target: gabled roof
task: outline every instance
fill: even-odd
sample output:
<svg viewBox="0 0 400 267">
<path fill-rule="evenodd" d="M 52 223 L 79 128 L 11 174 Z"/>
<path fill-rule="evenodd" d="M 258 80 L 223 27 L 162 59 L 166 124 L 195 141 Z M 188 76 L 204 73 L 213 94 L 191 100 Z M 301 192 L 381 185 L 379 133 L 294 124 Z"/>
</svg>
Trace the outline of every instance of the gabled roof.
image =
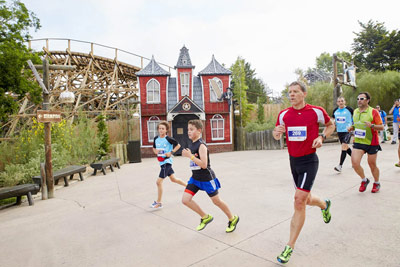
<svg viewBox="0 0 400 267">
<path fill-rule="evenodd" d="M 176 63 L 175 69 L 178 68 L 193 68 L 196 66 L 192 65 L 188 50 L 184 45 L 180 50 L 180 53 L 177 64 Z"/>
<path fill-rule="evenodd" d="M 206 68 L 199 72 L 199 75 L 229 75 L 233 73 L 230 70 L 226 69 L 219 63 L 218 63 L 213 54 L 211 62 L 209 64 Z"/>
<path fill-rule="evenodd" d="M 152 58 L 148 65 L 144 68 L 135 74 L 138 76 L 170 76 L 170 73 L 167 71 L 161 68 L 155 60 L 153 55 Z"/>
<path fill-rule="evenodd" d="M 187 96 L 185 96 L 167 113 L 190 113 L 188 114 L 195 113 L 204 113 L 204 111 L 194 102 Z"/>
</svg>

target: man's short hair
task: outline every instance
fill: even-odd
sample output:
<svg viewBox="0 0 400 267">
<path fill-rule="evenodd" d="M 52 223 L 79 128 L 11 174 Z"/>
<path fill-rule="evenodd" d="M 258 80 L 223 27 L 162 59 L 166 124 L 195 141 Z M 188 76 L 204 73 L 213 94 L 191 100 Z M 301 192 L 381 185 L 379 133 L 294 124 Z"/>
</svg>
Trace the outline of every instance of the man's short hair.
<svg viewBox="0 0 400 267">
<path fill-rule="evenodd" d="M 162 121 L 158 124 L 157 129 L 158 129 L 160 125 L 164 125 L 165 126 L 167 131 L 169 131 L 169 125 L 167 121 Z"/>
<path fill-rule="evenodd" d="M 305 92 L 307 91 L 306 87 L 303 83 L 298 81 L 296 81 L 292 82 L 289 86 L 289 87 L 298 85 L 301 89 L 304 93 Z"/>
<path fill-rule="evenodd" d="M 193 125 L 196 129 L 201 130 L 203 129 L 203 124 L 201 120 L 191 120 L 187 123 Z"/>
</svg>

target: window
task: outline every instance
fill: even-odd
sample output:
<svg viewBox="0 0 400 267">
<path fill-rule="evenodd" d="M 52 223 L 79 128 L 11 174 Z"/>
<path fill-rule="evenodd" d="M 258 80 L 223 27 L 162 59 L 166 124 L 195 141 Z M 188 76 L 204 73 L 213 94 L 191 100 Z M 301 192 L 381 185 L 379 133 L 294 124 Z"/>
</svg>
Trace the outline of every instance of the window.
<svg viewBox="0 0 400 267">
<path fill-rule="evenodd" d="M 147 87 L 147 103 L 160 103 L 160 85 L 158 81 L 154 79 L 151 79 L 147 84 L 146 89 Z"/>
<path fill-rule="evenodd" d="M 224 119 L 221 115 L 217 114 L 215 115 L 214 115 L 210 121 L 211 122 L 211 126 L 212 140 L 223 140 L 224 138 Z"/>
<path fill-rule="evenodd" d="M 160 121 L 160 119 L 158 117 L 154 116 L 152 118 L 151 116 L 147 123 L 148 129 L 148 134 L 149 142 L 153 142 L 155 137 L 156 135 L 157 137 L 158 133 L 157 128 Z"/>
<path fill-rule="evenodd" d="M 223 90 L 221 89 L 223 88 L 221 80 L 215 77 L 214 78 L 209 80 L 210 94 L 210 101 L 213 102 L 222 101 L 217 99 L 221 98 Z"/>
<path fill-rule="evenodd" d="M 181 96 L 188 96 L 189 94 L 189 83 L 190 85 L 189 77 L 189 73 L 187 72 L 183 72 L 185 73 L 180 73 L 181 92 Z"/>
</svg>

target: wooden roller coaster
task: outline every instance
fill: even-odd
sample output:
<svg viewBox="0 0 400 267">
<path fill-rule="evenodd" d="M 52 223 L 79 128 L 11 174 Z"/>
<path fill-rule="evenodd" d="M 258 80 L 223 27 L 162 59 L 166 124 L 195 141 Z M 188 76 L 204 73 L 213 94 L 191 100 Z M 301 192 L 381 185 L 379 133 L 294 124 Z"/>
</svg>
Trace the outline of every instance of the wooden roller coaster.
<svg viewBox="0 0 400 267">
<path fill-rule="evenodd" d="M 137 105 L 139 102 L 139 96 L 136 73 L 143 67 L 143 61 L 151 59 L 116 48 L 89 42 L 69 39 L 51 38 L 46 39 L 29 40 L 29 48 L 35 43 L 45 42 L 45 46 L 42 47 L 44 54 L 49 60 L 51 64 L 77 66 L 74 70 L 68 71 L 54 70 L 50 72 L 50 110 L 60 110 L 71 123 L 78 113 L 86 113 L 90 118 L 102 114 L 106 114 L 110 117 L 116 118 L 122 114 L 131 114 L 136 111 Z M 22 125 L 29 123 L 29 118 L 36 116 L 36 112 L 42 106 L 33 104 L 29 101 L 29 96 L 26 96 L 19 101 L 19 111 L 17 115 L 12 116 L 8 122 L 2 126 L 2 131 L 6 138 L 12 135 Z M 75 102 L 71 105 L 64 104 L 59 99 L 60 94 L 67 90 L 75 94 Z M 135 57 L 137 62 L 140 58 L 140 67 L 125 63 L 118 60 L 118 53 Z M 65 51 L 53 50 L 50 49 L 49 41 L 62 41 L 68 45 Z M 90 45 L 90 49 L 89 53 L 76 52 L 71 50 L 71 42 L 74 44 L 83 44 Z M 116 54 L 113 59 L 106 57 L 95 55 L 94 48 L 99 48 L 108 50 Z M 164 64 L 161 64 L 170 69 L 172 68 Z"/>
</svg>

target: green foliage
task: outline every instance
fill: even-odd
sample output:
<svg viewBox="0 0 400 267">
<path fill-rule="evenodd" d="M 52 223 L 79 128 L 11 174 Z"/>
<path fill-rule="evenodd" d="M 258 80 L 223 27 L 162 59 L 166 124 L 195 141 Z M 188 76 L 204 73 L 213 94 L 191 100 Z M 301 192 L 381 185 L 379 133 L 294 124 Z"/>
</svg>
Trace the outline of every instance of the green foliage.
<svg viewBox="0 0 400 267">
<path fill-rule="evenodd" d="M 233 65 L 232 65 L 230 69 L 232 72 L 232 86 L 233 90 L 234 98 L 238 103 L 241 110 L 240 118 L 236 121 L 239 126 L 241 121 L 244 127 L 249 120 L 250 112 L 252 110 L 252 106 L 248 103 L 246 93 L 248 89 L 248 85 L 246 83 L 245 60 L 240 57 L 239 56 Z"/>
<path fill-rule="evenodd" d="M 263 124 L 265 121 L 264 105 L 263 105 L 264 103 L 262 98 L 258 98 L 257 103 L 257 121 L 259 124 Z"/>
<path fill-rule="evenodd" d="M 327 114 L 332 114 L 333 108 L 333 85 L 329 83 L 325 82 L 317 82 L 312 85 L 308 87 L 306 99 L 306 103 L 307 103 L 312 105 L 321 106 L 329 113 Z"/>
<path fill-rule="evenodd" d="M 0 0 L 0 125 L 4 123 L 8 120 L 9 115 L 15 112 L 17 108 L 15 97 L 19 99 L 25 96 L 25 94 L 29 94 L 31 101 L 37 104 L 40 100 L 40 88 L 35 82 L 29 79 L 32 75 L 30 70 L 26 69 L 23 71 L 24 67 L 27 66 L 27 60 L 30 59 L 35 63 L 41 63 L 38 54 L 33 53 L 28 49 L 24 43 L 30 37 L 29 32 L 30 27 L 36 30 L 40 28 L 40 24 L 39 20 L 34 13 L 28 11 L 24 4 L 19 1 L 12 1 L 8 6 L 4 0 Z"/>
<path fill-rule="evenodd" d="M 388 112 L 393 105 L 395 99 L 400 98 L 400 73 L 396 71 L 388 71 L 384 72 L 364 72 L 359 74 L 357 84 L 358 86 L 356 90 L 346 87 L 345 86 L 343 94 L 346 99 L 348 105 L 352 107 L 357 107 L 357 103 L 356 99 L 359 92 L 369 92 L 371 96 L 370 106 L 374 107 L 379 104 L 382 110 Z"/>
<path fill-rule="evenodd" d="M 106 117 L 100 114 L 97 118 L 98 122 L 97 127 L 98 128 L 97 135 L 100 141 L 99 148 L 97 154 L 97 159 L 100 160 L 110 152 L 110 143 L 109 136 L 106 123 L 105 124 Z"/>
<path fill-rule="evenodd" d="M 249 103 L 257 103 L 258 98 L 260 97 L 266 100 L 267 97 L 266 92 L 266 86 L 263 81 L 255 76 L 256 74 L 255 69 L 251 69 L 251 65 L 249 62 L 245 62 L 244 66 L 245 76 L 246 85 L 248 86 L 248 89 L 246 93 L 247 99 Z"/>
<path fill-rule="evenodd" d="M 40 173 L 40 163 L 45 161 L 44 146 L 44 125 L 38 122 L 33 118 L 31 127 L 22 130 L 14 142 L 4 142 L 0 143 L 0 161 L 3 165 L 0 165 L 0 187 L 28 183 L 32 182 L 31 177 Z M 85 164 L 94 161 L 99 143 L 94 123 L 85 117 L 80 117 L 74 125 L 70 125 L 64 120 L 59 123 L 52 124 L 52 162 L 53 170 L 57 170 L 71 164 Z"/>
<path fill-rule="evenodd" d="M 276 118 L 271 116 L 272 117 L 267 118 L 265 122 L 261 123 L 254 121 L 248 123 L 245 128 L 246 132 L 254 132 L 261 131 L 270 130 L 275 128 Z"/>
<path fill-rule="evenodd" d="M 394 30 L 390 32 L 388 31 L 383 23 L 376 21 L 369 20 L 366 24 L 359 21 L 359 23 L 362 29 L 359 33 L 355 33 L 356 37 L 352 45 L 352 49 L 355 56 L 355 64 L 362 70 L 376 71 L 395 70 L 400 70 L 400 31 Z"/>
</svg>

